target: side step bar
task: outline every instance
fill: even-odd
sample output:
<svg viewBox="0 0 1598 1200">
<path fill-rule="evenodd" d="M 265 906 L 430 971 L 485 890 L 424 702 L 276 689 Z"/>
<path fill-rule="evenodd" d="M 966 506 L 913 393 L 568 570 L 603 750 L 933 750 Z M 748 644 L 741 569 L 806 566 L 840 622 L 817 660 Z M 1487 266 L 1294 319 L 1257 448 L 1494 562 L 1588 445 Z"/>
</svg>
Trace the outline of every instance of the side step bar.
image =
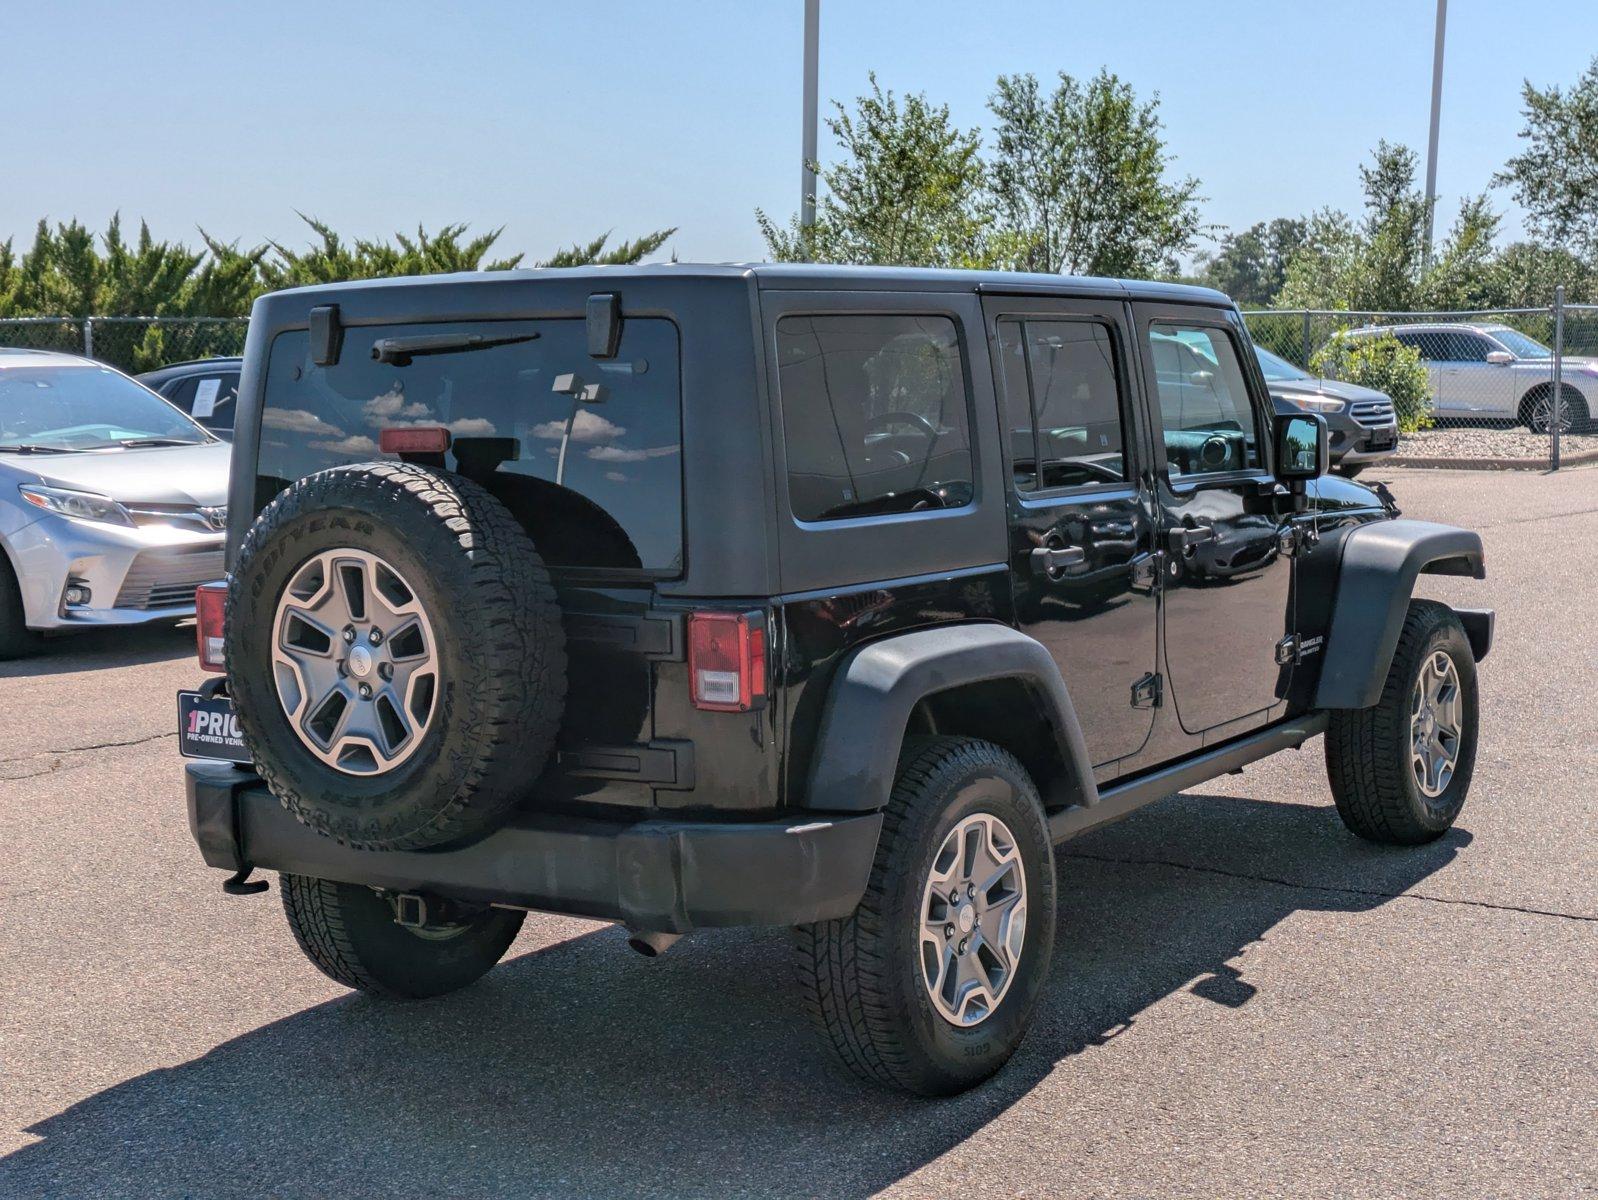
<svg viewBox="0 0 1598 1200">
<path fill-rule="evenodd" d="M 1118 820 L 1150 803 L 1283 750 L 1296 747 L 1327 728 L 1327 714 L 1317 713 L 1286 721 L 1207 750 L 1188 760 L 1100 788 L 1098 803 L 1088 806 L 1072 806 L 1049 816 L 1049 833 L 1056 844 Z"/>
</svg>

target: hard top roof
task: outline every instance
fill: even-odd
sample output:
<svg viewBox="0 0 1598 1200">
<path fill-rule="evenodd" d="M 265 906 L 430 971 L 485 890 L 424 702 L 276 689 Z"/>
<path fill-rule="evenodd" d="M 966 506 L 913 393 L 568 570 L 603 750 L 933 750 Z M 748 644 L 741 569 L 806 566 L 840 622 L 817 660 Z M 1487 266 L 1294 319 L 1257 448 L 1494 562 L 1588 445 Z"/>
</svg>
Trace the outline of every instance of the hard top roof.
<svg viewBox="0 0 1598 1200">
<path fill-rule="evenodd" d="M 998 293 L 1040 293 L 1186 302 L 1231 306 L 1231 300 L 1218 290 L 1184 284 L 1033 273 L 908 267 L 778 263 L 665 263 L 636 266 L 588 266 L 568 268 L 520 268 L 508 271 L 473 272 L 351 281 L 289 291 L 333 291 L 396 287 L 438 287 L 476 282 L 504 282 L 510 280 L 590 280 L 612 287 L 631 279 L 749 279 L 762 289 L 913 291 L 974 291 Z"/>
</svg>

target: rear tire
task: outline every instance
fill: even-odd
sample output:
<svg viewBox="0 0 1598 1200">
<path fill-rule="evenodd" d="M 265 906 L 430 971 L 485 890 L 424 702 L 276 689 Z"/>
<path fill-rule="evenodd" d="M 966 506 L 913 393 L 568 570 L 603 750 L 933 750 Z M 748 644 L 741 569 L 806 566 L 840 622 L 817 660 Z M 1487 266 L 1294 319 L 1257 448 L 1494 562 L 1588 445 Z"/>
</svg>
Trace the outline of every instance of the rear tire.
<svg viewBox="0 0 1598 1200">
<path fill-rule="evenodd" d="M 795 932 L 799 983 L 808 1016 L 838 1062 L 868 1081 L 927 1095 L 953 1094 L 980 1083 L 1003 1066 L 1025 1035 L 1050 964 L 1056 925 L 1054 860 L 1041 803 L 1025 768 L 1001 747 L 971 737 L 907 738 L 866 892 L 855 912 L 847 918 L 799 927 Z M 949 872 L 958 869 L 969 847 L 984 867 L 971 875 L 1001 881 L 972 897 Z M 965 1024 L 944 1015 L 950 991 L 929 980 L 929 971 L 953 986 Z M 960 903 L 945 906 L 940 896 L 945 886 L 960 894 Z M 999 862 L 983 857 L 983 841 L 999 848 Z M 969 986 L 979 968 L 983 987 Z M 927 921 L 929 900 L 938 911 Z"/>
<path fill-rule="evenodd" d="M 1325 758 L 1336 807 L 1345 825 L 1357 836 L 1378 843 L 1415 846 L 1438 838 L 1454 824 L 1466 799 L 1477 749 L 1478 705 L 1475 660 L 1460 620 L 1445 604 L 1412 600 L 1379 702 L 1372 708 L 1334 711 L 1325 737 Z M 1438 700 L 1425 697 L 1430 692 L 1447 693 L 1451 686 L 1453 694 Z"/>
<path fill-rule="evenodd" d="M 302 951 L 319 970 L 338 983 L 387 999 L 413 999 L 435 996 L 458 990 L 477 980 L 497 963 L 515 939 L 526 915 L 521 911 L 486 908 L 459 922 L 416 930 L 397 924 L 388 900 L 368 887 L 288 874 L 280 875 L 280 889 L 288 923 Z"/>
</svg>

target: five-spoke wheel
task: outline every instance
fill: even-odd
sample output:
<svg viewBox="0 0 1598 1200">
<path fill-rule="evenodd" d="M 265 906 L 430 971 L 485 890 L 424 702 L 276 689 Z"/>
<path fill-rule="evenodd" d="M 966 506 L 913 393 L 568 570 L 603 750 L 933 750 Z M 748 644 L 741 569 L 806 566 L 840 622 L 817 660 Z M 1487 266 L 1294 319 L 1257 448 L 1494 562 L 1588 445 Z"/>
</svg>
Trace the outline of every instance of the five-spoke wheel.
<svg viewBox="0 0 1598 1200">
<path fill-rule="evenodd" d="M 272 664 L 277 693 L 285 714 L 306 748 L 323 762 L 346 774 L 375 775 L 395 768 L 415 752 L 430 724 L 439 687 L 438 657 L 433 626 L 415 590 L 392 565 L 368 551 L 340 548 L 317 553 L 294 572 L 279 601 L 273 625 Z"/>
<path fill-rule="evenodd" d="M 1009 991 L 1023 949 L 1026 925 L 1026 880 L 1014 836 L 1002 820 L 985 812 L 966 817 L 950 830 L 935 858 L 923 891 L 921 937 L 922 975 L 928 994 L 938 1012 L 954 1025 L 973 1026 L 990 1016 Z"/>
</svg>

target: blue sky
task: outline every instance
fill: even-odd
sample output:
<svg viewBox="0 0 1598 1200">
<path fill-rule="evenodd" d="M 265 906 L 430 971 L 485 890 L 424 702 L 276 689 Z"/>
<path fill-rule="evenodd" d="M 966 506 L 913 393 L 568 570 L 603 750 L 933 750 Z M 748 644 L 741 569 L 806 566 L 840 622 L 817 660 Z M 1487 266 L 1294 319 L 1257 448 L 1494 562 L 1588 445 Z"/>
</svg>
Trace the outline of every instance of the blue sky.
<svg viewBox="0 0 1598 1200">
<path fill-rule="evenodd" d="M 147 218 L 158 235 L 191 239 L 197 225 L 226 238 L 303 240 L 296 208 L 360 235 L 456 220 L 506 227 L 502 245 L 537 256 L 609 228 L 621 234 L 678 224 L 672 247 L 683 260 L 761 258 L 755 207 L 786 217 L 797 207 L 801 0 L 695 3 L 332 2 L 125 4 L 65 1 L 11 6 L 4 19 L 7 94 L 0 234 L 25 242 L 37 217 Z M 868 70 L 894 90 L 926 90 L 966 126 L 986 123 L 985 100 L 999 72 L 1091 74 L 1105 64 L 1147 95 L 1158 91 L 1177 170 L 1201 178 L 1207 220 L 1232 227 L 1324 206 L 1358 207 L 1357 167 L 1380 136 L 1425 150 L 1434 0 L 1249 3 L 822 0 L 821 97 L 849 99 L 865 88 Z M 1451 0 L 1439 180 L 1445 217 L 1516 150 L 1521 80 L 1571 83 L 1598 50 L 1594 0 Z M 1499 192 L 1513 234 L 1520 218 Z"/>
</svg>

